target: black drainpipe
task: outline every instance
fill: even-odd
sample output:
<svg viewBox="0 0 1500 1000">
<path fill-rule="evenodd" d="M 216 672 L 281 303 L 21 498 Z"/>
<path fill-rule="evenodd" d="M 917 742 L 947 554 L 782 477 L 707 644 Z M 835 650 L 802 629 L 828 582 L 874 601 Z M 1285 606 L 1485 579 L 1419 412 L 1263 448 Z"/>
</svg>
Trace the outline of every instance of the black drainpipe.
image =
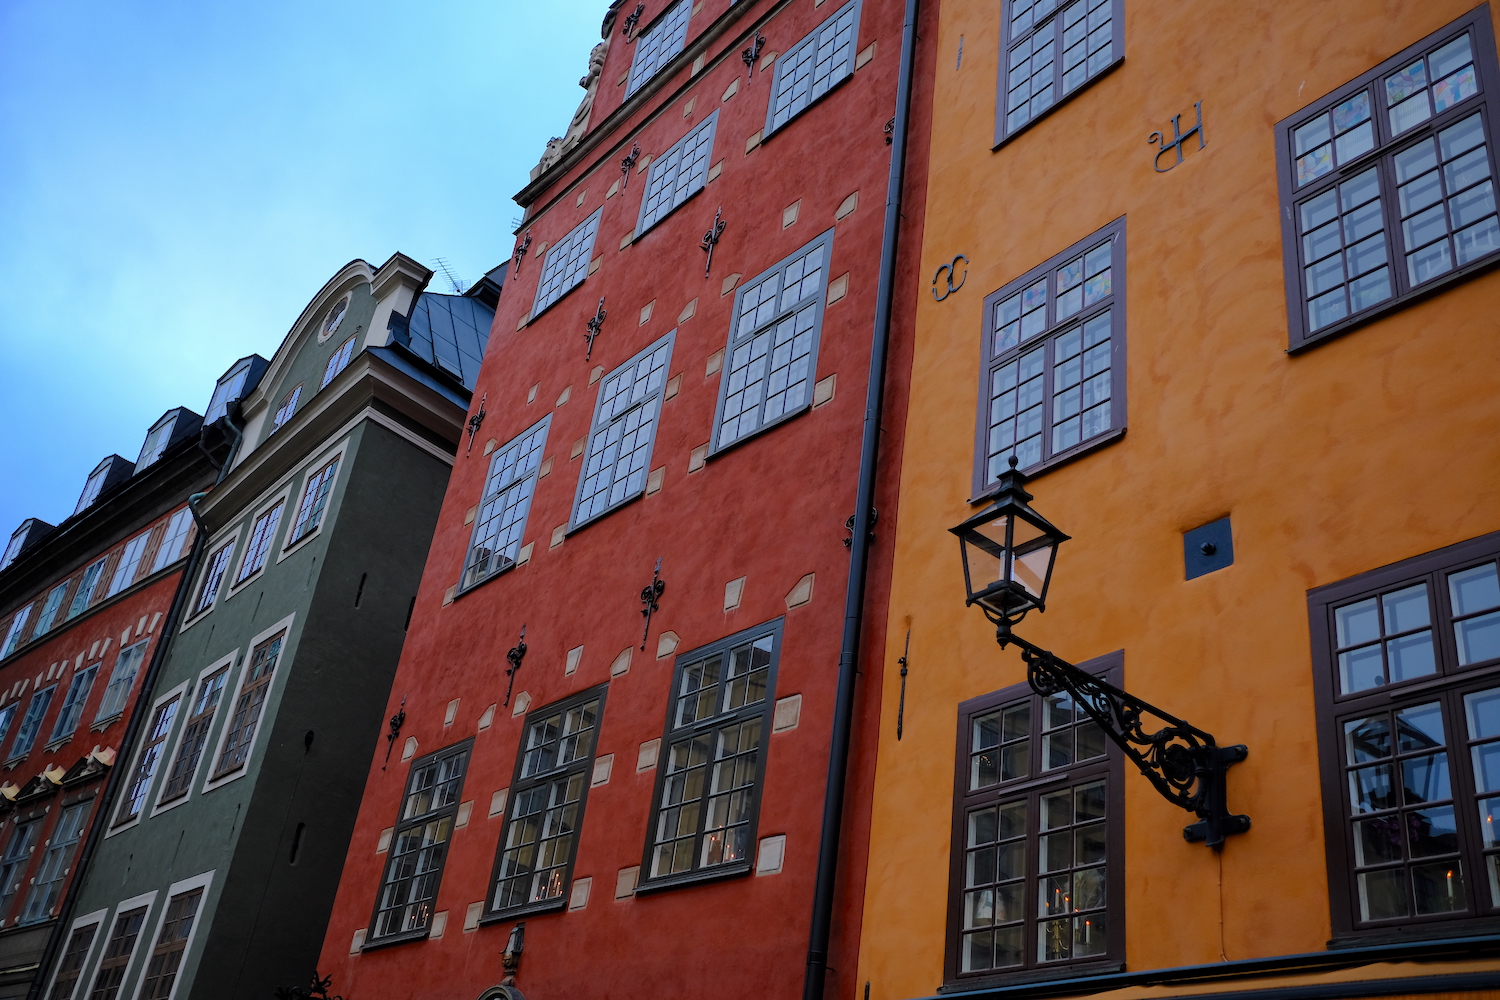
<svg viewBox="0 0 1500 1000">
<path fill-rule="evenodd" d="M 154 651 L 114 763 L 96 800 L 96 810 L 86 838 L 73 867 L 73 875 L 25 1000 L 39 1000 L 50 969 L 70 931 L 69 923 L 94 853 L 108 826 L 108 814 L 121 783 L 129 756 L 149 709 L 150 696 L 166 658 L 166 650 L 179 622 L 209 538 L 196 506 L 207 493 L 196 493 L 188 498 L 188 507 L 198 529 L 187 564 L 180 579 Z M 243 430 L 230 415 L 224 422 L 233 434 L 234 442 L 222 465 L 212 463 L 220 470 L 215 485 L 223 481 L 243 439 Z"/>
<path fill-rule="evenodd" d="M 822 1000 L 824 995 L 855 697 L 857 666 L 871 533 L 892 300 L 894 293 L 900 215 L 919 0 L 906 0 L 876 305 L 846 597 L 846 605 L 819 850 L 803 1000 Z"/>
</svg>

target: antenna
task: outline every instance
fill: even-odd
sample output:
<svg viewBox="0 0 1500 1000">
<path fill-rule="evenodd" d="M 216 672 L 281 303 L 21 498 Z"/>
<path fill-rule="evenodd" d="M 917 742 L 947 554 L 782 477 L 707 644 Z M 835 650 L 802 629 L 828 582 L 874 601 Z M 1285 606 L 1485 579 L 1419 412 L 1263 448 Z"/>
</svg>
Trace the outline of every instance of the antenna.
<svg viewBox="0 0 1500 1000">
<path fill-rule="evenodd" d="M 462 294 L 466 288 L 465 283 L 454 274 L 447 259 L 442 257 L 437 257 L 432 260 L 433 267 L 441 273 L 451 286 L 456 294 Z"/>
</svg>

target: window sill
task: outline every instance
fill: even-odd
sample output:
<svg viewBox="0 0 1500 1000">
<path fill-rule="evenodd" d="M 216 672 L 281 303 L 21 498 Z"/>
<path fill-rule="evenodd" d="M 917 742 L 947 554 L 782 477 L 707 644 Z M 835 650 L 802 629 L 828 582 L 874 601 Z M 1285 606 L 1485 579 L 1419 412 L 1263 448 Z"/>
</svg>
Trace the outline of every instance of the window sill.
<svg viewBox="0 0 1500 1000">
<path fill-rule="evenodd" d="M 27 752 L 15 757 L 13 757 L 5 761 L 3 766 L 7 770 L 13 769 L 26 761 L 29 756 L 29 749 Z"/>
<path fill-rule="evenodd" d="M 488 583 L 499 578 L 515 568 L 520 564 L 514 561 L 509 561 L 508 565 L 504 566 L 481 579 L 455 592 L 454 599 L 456 601 L 466 595 L 473 592 Z"/>
<path fill-rule="evenodd" d="M 1334 952 L 1350 949 L 1425 943 L 1429 941 L 1447 941 L 1470 935 L 1479 938 L 1500 933 L 1500 917 L 1451 919 L 1419 924 L 1409 924 L 1399 927 L 1385 927 L 1362 930 L 1337 932 L 1328 943 L 1328 949 Z"/>
<path fill-rule="evenodd" d="M 938 993 L 953 993 L 1024 984 L 1063 980 L 1083 979 L 1090 976 L 1100 976 L 1124 972 L 1125 966 L 1123 962 L 1106 960 L 1052 967 L 1028 969 L 949 982 L 938 988 Z"/>
<path fill-rule="evenodd" d="M 997 152 L 1030 130 L 1039 123 L 1048 119 L 1059 109 L 1115 71 L 1124 61 L 1123 53 L 1108 66 L 1048 108 L 1040 115 L 1032 119 L 1014 131 L 996 140 L 991 148 L 993 152 Z M 999 119 L 1003 112 L 997 108 L 997 131 L 999 124 Z"/>
<path fill-rule="evenodd" d="M 753 867 L 752 861 L 748 859 L 740 862 L 664 877 L 639 883 L 634 891 L 637 896 L 655 893 L 683 887 L 687 887 L 741 877 L 749 874 Z"/>
<path fill-rule="evenodd" d="M 683 201 L 677 204 L 642 229 L 639 225 L 639 220 L 627 246 L 638 242 L 648 233 L 652 231 L 677 212 L 690 203 L 700 194 L 706 190 L 706 181 L 704 186 L 698 188 L 686 196 Z"/>
<path fill-rule="evenodd" d="M 565 299 L 574 291 L 584 285 L 589 278 L 586 273 L 584 278 L 562 292 L 548 304 L 539 310 L 528 313 L 524 326 L 529 326 L 535 322 L 537 318 L 543 315 Z M 595 237 L 597 242 L 597 231 Z"/>
<path fill-rule="evenodd" d="M 389 935 L 373 941 L 368 941 L 361 946 L 361 953 L 380 949 L 391 946 L 427 940 L 430 936 L 430 926 L 418 930 L 408 931 Z"/>
<path fill-rule="evenodd" d="M 73 733 L 71 733 L 55 739 L 44 746 L 44 753 L 50 754 L 64 746 L 71 741 Z"/>
<path fill-rule="evenodd" d="M 614 513 L 645 497 L 644 486 L 641 491 L 627 498 L 584 521 L 570 527 L 564 537 L 568 538 Z"/>
<path fill-rule="evenodd" d="M 530 916 L 564 911 L 568 903 L 567 896 L 551 900 L 508 908 L 502 911 L 486 912 L 479 920 L 479 926 L 488 926 Z"/>
<path fill-rule="evenodd" d="M 848 74 L 833 84 L 822 94 L 815 98 L 785 121 L 773 128 L 769 127 L 769 114 L 767 126 L 763 127 L 762 144 L 789 127 L 795 122 L 842 88 L 846 83 L 854 78 L 856 70 L 851 69 Z M 774 66 L 772 70 L 774 79 Z"/>
<path fill-rule="evenodd" d="M 1125 436 L 1127 427 L 1119 427 L 1111 430 L 1098 437 L 1063 454 L 1040 464 L 1029 470 L 1021 470 L 1026 476 L 1028 482 L 1034 481 L 1037 477 L 1091 454 L 1100 449 L 1116 442 Z M 973 505 L 990 503 L 998 493 L 997 486 L 990 484 L 967 502 Z"/>
<path fill-rule="evenodd" d="M 94 732 L 100 732 L 117 722 L 123 717 L 123 712 L 117 712 L 104 719 L 97 719 L 90 725 L 90 730 Z"/>
<path fill-rule="evenodd" d="M 719 446 L 708 453 L 705 460 L 713 460 L 729 452 L 790 421 L 811 411 L 813 405 L 810 401 L 786 413 L 725 445 Z"/>
</svg>

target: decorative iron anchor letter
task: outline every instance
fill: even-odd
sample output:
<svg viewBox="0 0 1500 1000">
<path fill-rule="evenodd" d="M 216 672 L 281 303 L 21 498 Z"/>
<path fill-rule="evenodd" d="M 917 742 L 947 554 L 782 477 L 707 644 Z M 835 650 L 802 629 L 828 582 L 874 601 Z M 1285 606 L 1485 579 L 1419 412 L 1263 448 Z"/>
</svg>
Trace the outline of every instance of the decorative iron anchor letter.
<svg viewBox="0 0 1500 1000">
<path fill-rule="evenodd" d="M 513 274 L 518 275 L 520 270 L 522 260 L 526 254 L 532 241 L 531 231 L 528 227 L 523 241 L 519 243 L 513 255 L 515 266 Z"/>
<path fill-rule="evenodd" d="M 587 321 L 587 331 L 585 335 L 588 347 L 586 354 L 586 360 L 590 359 L 594 340 L 601 332 L 603 323 L 607 315 L 604 305 L 605 298 L 601 296 L 597 309 L 596 314 Z"/>
<path fill-rule="evenodd" d="M 630 171 L 637 162 L 641 151 L 637 143 L 633 142 L 631 152 L 621 160 L 621 169 L 622 173 L 621 190 L 623 191 L 628 185 L 628 179 Z"/>
<path fill-rule="evenodd" d="M 643 589 L 640 596 L 640 600 L 645 606 L 640 612 L 646 618 L 641 650 L 646 650 L 646 640 L 649 634 L 649 628 L 652 615 L 659 610 L 659 600 L 665 589 L 665 584 L 659 575 L 661 564 L 661 557 L 657 558 L 655 566 L 652 583 Z"/>
<path fill-rule="evenodd" d="M 726 225 L 725 221 L 721 217 L 722 207 L 720 206 L 716 211 L 714 223 L 705 234 L 700 244 L 700 249 L 704 251 L 707 255 L 705 267 L 705 278 L 710 274 L 713 252 L 723 233 Z"/>
<path fill-rule="evenodd" d="M 940 266 L 934 274 L 931 290 L 935 300 L 940 302 L 944 300 L 962 287 L 966 280 L 968 259 L 966 255 L 960 254 L 953 258 L 951 262 Z M 960 259 L 965 263 L 965 269 L 957 284 L 953 281 Z M 944 276 L 946 289 L 939 295 L 938 280 Z"/>
<path fill-rule="evenodd" d="M 622 34 L 626 39 L 628 44 L 632 43 L 636 40 L 632 33 L 645 9 L 644 3 L 639 3 L 632 13 L 626 16 L 623 22 Z"/>
<path fill-rule="evenodd" d="M 486 416 L 485 403 L 487 399 L 487 392 L 482 395 L 478 411 L 470 417 L 467 423 L 467 430 L 469 439 L 466 451 L 466 455 L 471 452 L 474 438 L 481 426 Z"/>
<path fill-rule="evenodd" d="M 1153 165 L 1156 172 L 1167 172 L 1183 162 L 1182 144 L 1186 140 L 1196 134 L 1199 140 L 1199 149 L 1204 149 L 1206 144 L 1203 130 L 1202 101 L 1197 101 L 1195 105 L 1197 124 L 1184 133 L 1180 128 L 1180 115 L 1174 115 L 1171 121 L 1175 136 L 1171 142 L 1167 142 L 1162 132 L 1154 131 L 1148 137 L 1148 144 L 1158 144 L 1160 147 L 1154 155 Z M 1159 166 L 1160 157 L 1175 150 L 1176 156 L 1175 162 L 1165 169 Z"/>
<path fill-rule="evenodd" d="M 510 664 L 505 672 L 508 679 L 507 691 L 502 705 L 508 705 L 512 693 L 515 675 L 521 667 L 527 648 L 524 638 L 526 628 L 523 623 L 517 644 L 506 653 L 506 657 Z"/>
<path fill-rule="evenodd" d="M 766 39 L 757 31 L 752 45 L 742 51 L 742 60 L 749 69 L 748 77 L 753 79 L 755 64 L 765 44 Z"/>
</svg>

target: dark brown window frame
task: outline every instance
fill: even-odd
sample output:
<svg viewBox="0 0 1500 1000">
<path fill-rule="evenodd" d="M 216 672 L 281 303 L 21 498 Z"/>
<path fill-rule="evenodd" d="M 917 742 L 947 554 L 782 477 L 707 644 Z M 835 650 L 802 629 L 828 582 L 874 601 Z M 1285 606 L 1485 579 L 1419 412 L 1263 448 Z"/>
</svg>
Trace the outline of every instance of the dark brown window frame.
<svg viewBox="0 0 1500 1000">
<path fill-rule="evenodd" d="M 169 898 L 152 950 L 147 954 L 137 994 L 139 1000 L 164 1000 L 172 994 L 193 929 L 202 910 L 202 904 L 207 891 L 207 886 L 197 886 Z M 190 903 L 192 910 L 185 913 Z"/>
<path fill-rule="evenodd" d="M 217 758 L 208 780 L 217 782 L 246 767 L 260 731 L 273 685 L 284 654 L 289 630 L 283 630 L 255 645 L 245 662 L 244 673 L 235 695 L 227 727 L 216 750 Z M 273 643 L 277 644 L 274 654 L 267 654 L 271 666 L 258 674 L 253 674 L 257 667 L 257 658 L 261 651 L 269 648 Z M 253 701 L 258 693 L 259 701 Z"/>
<path fill-rule="evenodd" d="M 1124 60 L 1124 0 L 1108 0 L 1111 6 L 1111 61 L 1071 91 L 1057 98 L 1041 113 L 1032 117 L 1012 131 L 1006 131 L 1009 51 L 1021 39 L 1012 37 L 1010 11 L 1014 0 L 1004 0 L 1000 5 L 1000 45 L 999 49 L 993 151 L 997 151 L 1051 115 L 1059 108 L 1090 88 L 1097 82 L 1112 73 Z M 1060 20 L 1062 10 L 1071 5 L 1065 0 L 1061 0 L 1045 17 L 1050 20 Z M 1061 91 L 1061 60 L 1054 57 L 1054 87 Z M 1023 34 L 1030 36 L 1038 29 L 1032 26 Z"/>
<path fill-rule="evenodd" d="M 988 441 L 993 369 L 1028 354 L 1107 309 L 1111 311 L 1111 428 L 1023 469 L 1031 479 L 1121 439 L 1127 430 L 1128 416 L 1126 367 L 1127 361 L 1127 304 L 1126 287 L 1127 267 L 1126 216 L 1121 216 L 984 297 L 981 324 L 981 354 L 974 445 L 973 496 L 978 503 L 996 484 L 988 475 Z M 1049 318 L 1056 315 L 1056 283 L 1051 276 L 1057 268 L 1100 244 L 1106 237 L 1114 240 L 1111 252 L 1111 293 L 1103 301 L 1083 308 L 1061 321 Z M 997 304 L 1040 280 L 1047 281 L 1046 328 L 1031 338 L 997 353 L 994 349 L 994 317 Z M 1049 391 L 1053 368 L 1049 347 L 1043 370 L 1044 381 L 1042 438 L 1044 453 L 1052 427 L 1051 407 L 1055 394 Z"/>
<path fill-rule="evenodd" d="M 528 712 L 523 724 L 491 874 L 480 923 L 508 920 L 524 915 L 561 910 L 568 905 L 573 876 L 598 747 L 609 684 L 607 682 Z M 562 893 L 554 898 L 500 908 L 494 906 L 501 861 L 506 849 L 506 837 L 512 824 L 519 793 L 535 787 L 546 787 L 556 780 L 572 774 L 583 774 L 585 779 L 578 803 L 568 861 L 564 867 L 564 880 Z M 563 714 L 596 699 L 598 703 L 591 746 L 587 756 L 528 777 L 521 776 L 527 749 L 525 743 L 532 724 L 549 716 Z"/>
<path fill-rule="evenodd" d="M 763 799 L 769 746 L 783 644 L 785 619 L 784 615 L 675 656 L 667 700 L 666 719 L 657 760 L 641 864 L 636 890 L 640 894 L 748 875 L 756 864 L 759 839 L 759 815 Z M 695 863 L 686 871 L 655 877 L 650 875 L 670 751 L 674 738 L 699 731 L 712 732 L 736 719 L 745 720 L 755 716 L 751 705 L 728 711 L 718 711 L 700 721 L 682 726 L 673 725 L 684 668 L 753 641 L 769 635 L 772 641 L 764 698 L 760 707 L 761 727 L 752 798 L 747 824 L 752 836 L 746 858 L 702 868 L 696 859 L 701 849 L 709 796 L 707 775 L 714 761 L 710 758 L 706 764 L 704 788 L 694 840 Z M 721 677 L 715 687 L 722 691 L 726 678 Z"/>
<path fill-rule="evenodd" d="M 151 905 L 147 903 L 124 912 L 116 914 L 109 931 L 100 960 L 89 986 L 90 996 L 101 989 L 101 980 L 109 975 L 110 981 L 104 988 L 110 991 L 109 996 L 114 1000 L 118 1000 L 125 976 L 132 961 Z M 110 954 L 111 949 L 122 944 L 128 940 L 123 953 Z M 117 978 L 112 975 L 117 969 L 119 974 Z"/>
<path fill-rule="evenodd" d="M 1436 294 L 1500 265 L 1500 252 L 1455 267 L 1448 273 L 1412 289 L 1405 271 L 1405 254 L 1391 162 L 1395 154 L 1479 111 L 1486 127 L 1491 175 L 1500 186 L 1500 156 L 1495 148 L 1500 141 L 1500 66 L 1487 3 L 1453 21 L 1275 125 L 1277 171 L 1288 330 L 1288 352 L 1293 354 L 1344 334 Z M 1312 332 L 1308 330 L 1301 245 L 1295 214 L 1299 205 L 1375 165 L 1380 173 L 1382 207 L 1393 293 L 1390 298 Z M 1300 188 L 1296 184 L 1292 131 L 1360 92 L 1371 88 L 1382 78 L 1465 31 L 1471 31 L 1480 92 L 1392 137 L 1385 102 L 1377 98 L 1371 105 L 1377 138 L 1375 147 Z"/>
<path fill-rule="evenodd" d="M 1340 730 L 1343 720 L 1379 710 L 1397 710 L 1435 700 L 1445 701 L 1445 721 L 1462 726 L 1462 695 L 1500 685 L 1500 658 L 1458 668 L 1447 579 L 1448 574 L 1500 558 L 1500 531 L 1451 545 L 1308 591 L 1308 602 L 1332 935 L 1331 948 L 1361 946 L 1388 941 L 1490 934 L 1500 931 L 1500 906 L 1483 906 L 1483 896 L 1489 890 L 1480 864 L 1485 853 L 1476 830 L 1461 807 L 1455 809 L 1461 860 L 1467 869 L 1468 912 L 1403 918 L 1360 927 L 1354 863 L 1355 855 Z M 1438 669 L 1435 675 L 1369 689 L 1348 695 L 1337 695 L 1335 683 L 1337 668 L 1334 609 L 1418 582 L 1427 582 Z M 1465 733 L 1451 727 L 1445 731 L 1454 806 L 1476 799 Z"/>
<path fill-rule="evenodd" d="M 1025 682 L 965 701 L 958 706 L 948 902 L 944 958 L 944 991 L 975 989 L 1121 972 L 1125 962 L 1125 874 L 1124 755 L 1106 736 L 1104 757 L 1043 772 L 1040 768 L 1042 740 L 1039 725 L 1027 737 L 1031 763 L 1027 775 L 972 792 L 968 790 L 974 717 L 1029 698 L 1034 722 L 1041 719 L 1042 698 Z M 959 972 L 965 887 L 967 815 L 975 806 L 1024 793 L 1029 804 L 1038 802 L 1041 793 L 1076 784 L 1096 775 L 1107 778 L 1106 907 L 1108 918 L 1106 956 L 1041 963 L 1035 960 L 1037 909 L 1034 887 L 1040 876 L 1037 853 L 1039 838 L 1028 823 L 1023 904 L 1025 964 L 1010 971 Z M 1124 652 L 1115 651 L 1077 665 L 1117 685 L 1122 684 Z"/>
<path fill-rule="evenodd" d="M 198 690 L 193 693 L 191 704 L 196 708 L 209 693 L 215 681 L 219 682 L 218 690 L 212 694 L 211 703 L 186 718 L 156 807 L 177 800 L 187 795 L 198 772 L 217 711 L 222 700 L 233 664 L 229 662 L 213 671 L 199 683 Z"/>
<path fill-rule="evenodd" d="M 418 827 L 446 816 L 455 821 L 450 829 L 441 860 L 437 868 L 437 884 L 430 900 L 436 914 L 436 902 L 451 851 L 452 837 L 456 829 L 456 815 L 463 800 L 462 793 L 473 763 L 474 737 L 470 736 L 412 761 L 399 800 L 396 819 L 385 861 L 380 870 L 363 950 L 367 951 L 408 942 L 426 940 L 431 934 L 431 918 L 423 927 L 371 937 L 382 911 L 381 898 L 391 865 L 395 862 L 398 839 L 403 828 Z M 407 799 L 412 794 L 411 779 L 419 768 L 438 762 L 440 758 L 461 756 L 465 758 L 451 805 L 430 810 L 412 817 L 402 818 Z"/>
<path fill-rule="evenodd" d="M 67 939 L 58 970 L 53 979 L 48 995 L 48 1000 L 86 1000 L 75 995 L 96 938 L 103 924 L 102 920 L 72 928 Z"/>
</svg>

